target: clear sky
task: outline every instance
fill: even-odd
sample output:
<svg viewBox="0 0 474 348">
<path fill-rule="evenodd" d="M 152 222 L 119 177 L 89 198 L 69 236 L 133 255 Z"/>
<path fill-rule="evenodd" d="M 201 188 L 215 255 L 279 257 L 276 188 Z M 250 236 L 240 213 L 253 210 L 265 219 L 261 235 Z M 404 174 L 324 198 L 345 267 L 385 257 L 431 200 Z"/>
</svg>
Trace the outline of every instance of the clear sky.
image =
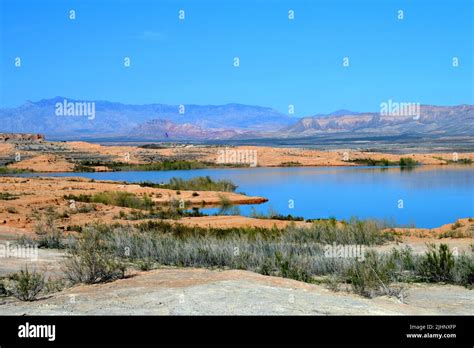
<svg viewBox="0 0 474 348">
<path fill-rule="evenodd" d="M 62 1 L 58 0 L 0 0 L 0 107 L 18 106 L 27 101 L 62 96 L 83 100 L 107 100 L 125 103 L 206 104 L 239 103 L 272 107 L 286 113 L 290 104 L 294 104 L 296 116 L 326 113 L 342 108 L 358 111 L 377 111 L 381 102 L 389 100 L 443 105 L 474 104 L 473 35 L 473 0 L 281 0 L 154 0 L 115 1 L 105 0 Z M 459 57 L 459 68 L 452 67 L 452 57 Z M 124 67 L 124 57 L 130 57 L 131 67 Z M 178 19 L 180 9 L 185 10 L 185 21 Z M 288 10 L 294 10 L 294 20 L 288 20 Z M 21 57 L 21 67 L 15 67 L 15 57 Z M 240 67 L 234 67 L 234 57 L 240 57 Z M 349 57 L 349 67 L 343 67 L 343 57 Z M 76 20 L 69 19 L 70 9 L 76 12 Z M 404 10 L 404 20 L 398 19 L 398 10 Z"/>
</svg>

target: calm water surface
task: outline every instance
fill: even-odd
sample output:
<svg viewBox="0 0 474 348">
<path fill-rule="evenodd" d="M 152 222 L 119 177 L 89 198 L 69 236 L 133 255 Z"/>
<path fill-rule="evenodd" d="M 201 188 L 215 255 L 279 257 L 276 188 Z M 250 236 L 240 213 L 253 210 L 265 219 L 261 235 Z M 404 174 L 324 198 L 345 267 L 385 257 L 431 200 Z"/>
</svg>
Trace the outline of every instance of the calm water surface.
<svg viewBox="0 0 474 348">
<path fill-rule="evenodd" d="M 474 217 L 474 166 L 448 167 L 436 167 L 420 167 L 410 170 L 401 170 L 397 168 L 360 167 L 272 168 L 226 169 L 210 169 L 175 171 L 143 172 L 66 173 L 53 174 L 57 176 L 79 176 L 101 180 L 114 180 L 131 182 L 150 181 L 159 183 L 166 182 L 172 177 L 187 179 L 199 176 L 209 176 L 214 179 L 228 179 L 238 185 L 237 192 L 269 198 L 269 202 L 264 204 L 239 207 L 241 214 L 249 215 L 253 206 L 258 212 L 266 213 L 271 209 L 285 215 L 289 214 L 306 218 L 323 218 L 334 217 L 338 219 L 348 219 L 352 217 L 385 219 L 400 225 L 413 225 L 429 228 L 452 222 L 461 217 Z M 216 209 L 203 209 L 204 212 L 213 213 Z M 289 208 L 291 199 L 294 203 L 294 208 Z M 399 207 L 402 199 L 403 209 Z"/>
</svg>

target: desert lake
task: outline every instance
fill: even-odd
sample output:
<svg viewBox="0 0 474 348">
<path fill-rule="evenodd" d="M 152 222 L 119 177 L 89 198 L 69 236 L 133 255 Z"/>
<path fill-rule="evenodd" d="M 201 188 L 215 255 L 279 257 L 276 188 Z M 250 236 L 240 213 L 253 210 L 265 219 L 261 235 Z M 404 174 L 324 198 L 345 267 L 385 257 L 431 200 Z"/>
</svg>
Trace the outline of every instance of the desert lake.
<svg viewBox="0 0 474 348">
<path fill-rule="evenodd" d="M 249 215 L 254 209 L 261 213 L 267 213 L 270 209 L 284 215 L 289 214 L 306 218 L 324 218 L 349 219 L 353 217 L 382 219 L 400 226 L 413 225 L 417 227 L 431 228 L 454 222 L 457 218 L 474 217 L 474 166 L 421 166 L 416 168 L 404 169 L 397 167 L 305 167 L 271 168 L 208 169 L 165 171 L 70 173 L 57 173 L 49 175 L 62 176 L 78 176 L 96 179 L 132 182 L 148 181 L 157 183 L 166 182 L 172 177 L 187 179 L 199 176 L 209 176 L 214 179 L 227 179 L 238 185 L 237 191 L 250 195 L 262 196 L 270 199 L 266 204 L 239 206 L 240 214 Z M 215 213 L 219 210 L 213 207 L 200 210 L 206 213 Z"/>
</svg>

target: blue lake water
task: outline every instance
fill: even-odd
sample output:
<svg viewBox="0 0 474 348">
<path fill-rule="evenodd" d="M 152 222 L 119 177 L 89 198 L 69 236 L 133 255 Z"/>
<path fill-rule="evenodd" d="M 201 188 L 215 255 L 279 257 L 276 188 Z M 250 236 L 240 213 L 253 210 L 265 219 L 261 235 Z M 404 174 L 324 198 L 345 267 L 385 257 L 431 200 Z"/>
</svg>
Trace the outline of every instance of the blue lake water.
<svg viewBox="0 0 474 348">
<path fill-rule="evenodd" d="M 474 166 L 438 166 L 436 167 L 418 167 L 411 170 L 402 170 L 398 168 L 363 167 L 269 168 L 183 170 L 179 171 L 137 172 L 69 173 L 53 174 L 57 176 L 79 176 L 101 180 L 112 180 L 132 182 L 148 181 L 157 182 L 167 182 L 172 176 L 187 179 L 199 176 L 209 176 L 214 179 L 228 179 L 238 185 L 237 191 L 249 195 L 268 197 L 269 202 L 257 205 L 239 207 L 241 215 L 249 215 L 253 206 L 258 212 L 267 213 L 269 208 L 283 215 L 289 214 L 306 218 L 323 218 L 334 217 L 338 219 L 348 219 L 352 217 L 385 219 L 399 225 L 414 225 L 421 227 L 430 228 L 453 222 L 461 217 L 474 217 Z M 203 212 L 215 212 L 215 210 L 204 209 Z M 292 200 L 295 207 L 290 207 Z"/>
</svg>

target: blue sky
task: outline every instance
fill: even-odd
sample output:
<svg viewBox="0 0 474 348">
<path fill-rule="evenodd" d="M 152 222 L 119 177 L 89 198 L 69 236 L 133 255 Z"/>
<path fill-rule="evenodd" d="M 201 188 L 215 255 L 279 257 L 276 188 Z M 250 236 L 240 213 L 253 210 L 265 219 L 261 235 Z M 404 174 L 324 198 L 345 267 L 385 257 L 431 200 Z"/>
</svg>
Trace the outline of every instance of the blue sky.
<svg viewBox="0 0 474 348">
<path fill-rule="evenodd" d="M 324 0 L 264 0 L 220 0 L 91 1 L 0 0 L 0 107 L 19 106 L 26 101 L 61 96 L 84 100 L 106 100 L 126 103 L 207 104 L 239 103 L 272 107 L 286 113 L 290 104 L 295 105 L 295 115 L 300 116 L 331 112 L 343 108 L 358 111 L 377 111 L 381 102 L 389 100 L 443 105 L 474 104 L 473 35 L 473 0 Z M 185 10 L 185 21 L 180 21 L 177 14 L 180 9 Z M 233 67 L 233 57 L 240 57 L 240 68 Z M 452 68 L 452 57 L 459 57 L 459 67 Z M 131 67 L 124 67 L 124 57 L 131 57 Z M 71 9 L 76 11 L 76 20 L 70 20 L 68 16 Z M 289 9 L 295 10 L 295 20 L 288 20 Z M 349 68 L 342 67 L 343 57 L 349 57 Z M 404 20 L 397 19 L 397 10 L 404 10 Z M 15 57 L 21 57 L 21 68 L 15 67 Z"/>
</svg>

